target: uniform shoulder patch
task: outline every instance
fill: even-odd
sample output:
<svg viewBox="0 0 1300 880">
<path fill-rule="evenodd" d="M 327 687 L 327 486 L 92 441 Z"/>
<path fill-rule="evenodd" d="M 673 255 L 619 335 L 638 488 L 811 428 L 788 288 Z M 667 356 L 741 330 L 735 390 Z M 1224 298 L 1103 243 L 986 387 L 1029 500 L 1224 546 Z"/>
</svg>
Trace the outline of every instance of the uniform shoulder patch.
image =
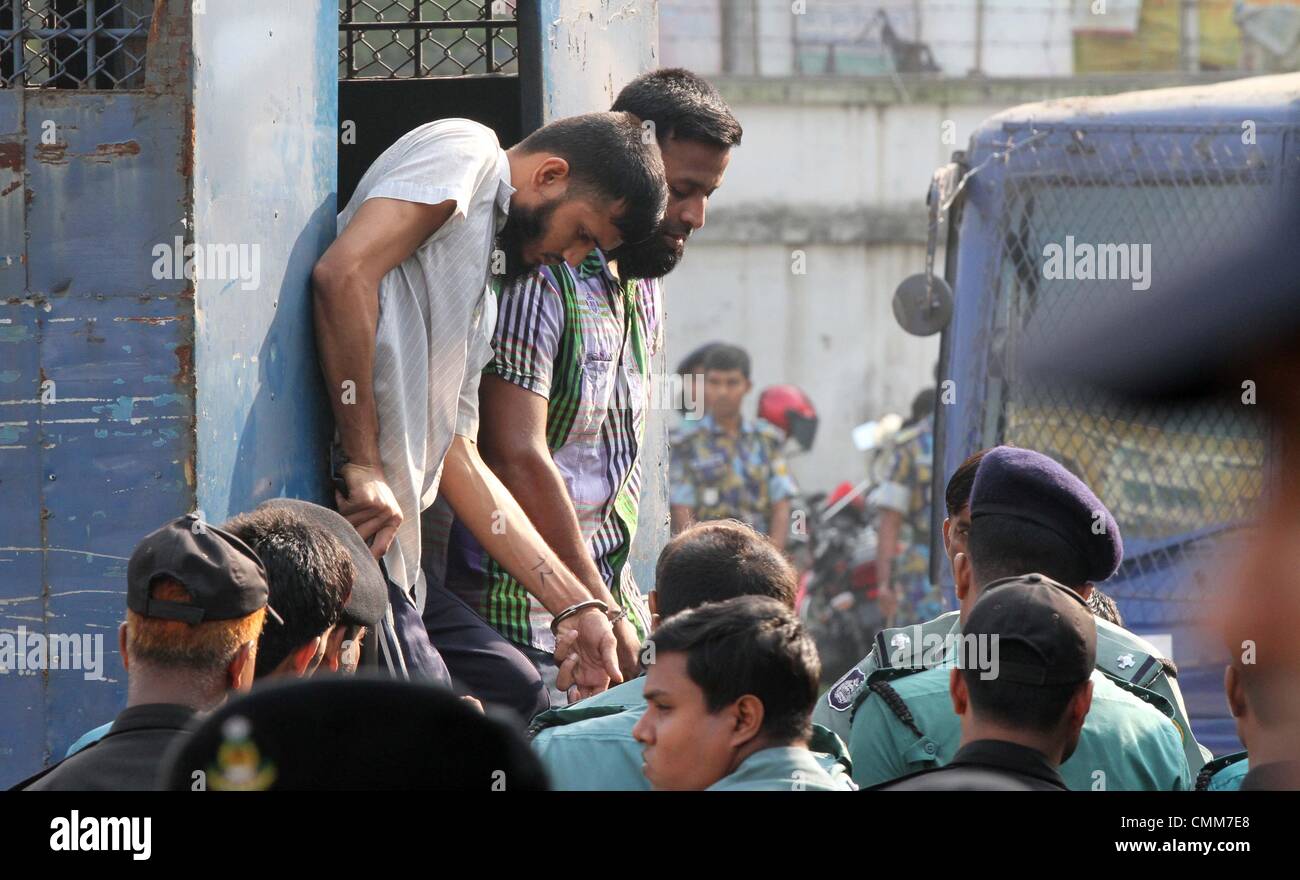
<svg viewBox="0 0 1300 880">
<path fill-rule="evenodd" d="M 861 669 L 855 666 L 832 685 L 827 694 L 828 703 L 832 709 L 841 712 L 847 711 L 853 704 L 856 696 L 866 682 L 867 676 Z"/>
</svg>

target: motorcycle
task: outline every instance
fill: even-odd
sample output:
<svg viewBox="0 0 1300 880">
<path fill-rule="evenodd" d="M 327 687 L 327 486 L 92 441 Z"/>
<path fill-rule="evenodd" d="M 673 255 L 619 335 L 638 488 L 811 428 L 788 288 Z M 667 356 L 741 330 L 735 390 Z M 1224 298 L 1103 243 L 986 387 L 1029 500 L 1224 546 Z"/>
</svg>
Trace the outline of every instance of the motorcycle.
<svg viewBox="0 0 1300 880">
<path fill-rule="evenodd" d="M 868 477 L 856 485 L 842 483 L 829 494 L 819 492 L 806 498 L 802 507 L 807 525 L 805 538 L 809 563 L 801 575 L 796 609 L 818 648 L 824 675 L 832 679 L 869 652 L 874 636 L 886 625 L 886 612 L 882 605 L 876 565 L 879 544 L 873 505 L 868 502 L 872 492 L 880 482 L 880 470 L 889 449 L 889 440 L 902 422 L 896 415 L 855 428 L 854 444 L 869 455 Z"/>
</svg>

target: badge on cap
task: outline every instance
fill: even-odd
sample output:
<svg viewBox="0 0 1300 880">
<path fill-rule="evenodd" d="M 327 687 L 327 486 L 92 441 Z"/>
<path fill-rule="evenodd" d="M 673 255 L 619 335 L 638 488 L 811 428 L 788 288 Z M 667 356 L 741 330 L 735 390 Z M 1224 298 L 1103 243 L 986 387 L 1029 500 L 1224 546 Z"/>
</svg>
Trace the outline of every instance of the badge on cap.
<svg viewBox="0 0 1300 880">
<path fill-rule="evenodd" d="M 828 695 L 828 702 L 832 709 L 843 712 L 850 708 L 856 695 L 866 681 L 866 675 L 860 668 L 854 667 L 833 685 Z"/>
<path fill-rule="evenodd" d="M 1117 666 L 1121 669 L 1127 669 L 1133 666 L 1135 662 L 1133 655 L 1131 653 L 1127 653 L 1118 656 L 1116 660 Z"/>
<path fill-rule="evenodd" d="M 269 789 L 277 774 L 274 764 L 263 760 L 256 745 L 251 739 L 251 725 L 246 718 L 236 715 L 226 719 L 221 728 L 223 740 L 217 751 L 217 767 L 208 767 L 209 786 L 210 790 L 261 791 Z"/>
</svg>

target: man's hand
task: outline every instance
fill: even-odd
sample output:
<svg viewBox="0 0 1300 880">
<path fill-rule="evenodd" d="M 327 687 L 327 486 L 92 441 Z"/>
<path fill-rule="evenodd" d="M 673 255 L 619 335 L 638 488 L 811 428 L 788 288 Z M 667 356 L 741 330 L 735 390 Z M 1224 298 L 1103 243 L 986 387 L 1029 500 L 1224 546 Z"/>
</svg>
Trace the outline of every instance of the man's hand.
<svg viewBox="0 0 1300 880">
<path fill-rule="evenodd" d="M 613 634 L 617 643 L 617 655 L 618 665 L 624 680 L 630 680 L 638 676 L 640 672 L 640 659 L 641 643 L 635 627 L 629 618 L 625 617 L 613 626 Z"/>
<path fill-rule="evenodd" d="M 403 519 L 402 512 L 380 468 L 346 463 L 340 469 L 340 475 L 343 479 L 347 490 L 346 494 L 336 491 L 336 501 L 339 511 L 356 529 L 362 539 L 369 543 L 373 555 L 378 559 L 386 553 Z"/>
<path fill-rule="evenodd" d="M 557 638 L 555 660 L 560 669 L 556 685 L 557 689 L 570 691 L 570 685 L 576 685 L 579 699 L 599 693 L 624 680 L 619 670 L 615 633 L 604 613 L 597 608 L 592 608 L 561 621 L 557 629 Z"/>
</svg>

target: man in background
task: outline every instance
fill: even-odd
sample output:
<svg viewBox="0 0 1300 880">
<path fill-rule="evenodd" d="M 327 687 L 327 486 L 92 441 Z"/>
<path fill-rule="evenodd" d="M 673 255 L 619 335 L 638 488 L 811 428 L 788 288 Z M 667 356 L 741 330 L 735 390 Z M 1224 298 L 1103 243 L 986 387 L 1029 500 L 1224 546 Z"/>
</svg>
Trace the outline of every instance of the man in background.
<svg viewBox="0 0 1300 880">
<path fill-rule="evenodd" d="M 919 393 L 913 401 L 911 416 L 895 437 L 886 478 L 875 491 L 872 498 L 879 512 L 876 566 L 877 582 L 880 586 L 880 603 L 888 627 L 930 619 L 944 612 L 946 604 L 938 587 L 931 585 L 929 573 L 934 438 L 933 421 L 936 393 L 932 387 Z"/>
<path fill-rule="evenodd" d="M 717 344 L 708 351 L 704 363 L 704 399 L 706 415 L 697 421 L 684 421 L 671 439 L 670 482 L 670 506 L 674 534 L 692 522 L 731 518 L 748 524 L 768 536 L 779 551 L 785 548 L 789 534 L 791 499 L 797 491 L 781 450 L 785 438 L 779 430 L 760 419 L 750 420 L 742 416 L 743 400 L 752 388 L 749 353 L 734 345 Z"/>
</svg>

